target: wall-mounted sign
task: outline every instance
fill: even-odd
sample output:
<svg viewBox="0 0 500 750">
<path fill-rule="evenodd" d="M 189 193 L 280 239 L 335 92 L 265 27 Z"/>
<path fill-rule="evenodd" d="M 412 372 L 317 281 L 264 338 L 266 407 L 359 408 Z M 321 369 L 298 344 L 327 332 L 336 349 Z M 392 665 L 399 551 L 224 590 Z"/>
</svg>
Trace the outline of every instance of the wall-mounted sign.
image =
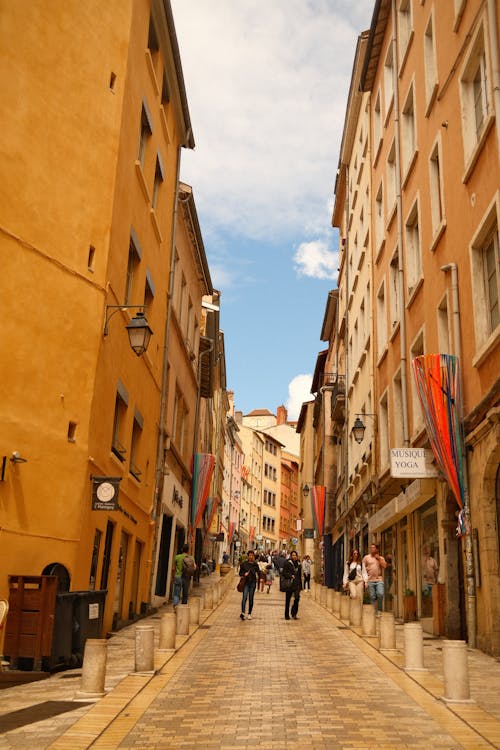
<svg viewBox="0 0 500 750">
<path fill-rule="evenodd" d="M 418 478 L 439 477 L 439 472 L 437 466 L 434 462 L 434 455 L 431 449 L 419 448 L 391 448 L 391 455 L 390 473 L 392 478 Z"/>
<path fill-rule="evenodd" d="M 92 476 L 92 510 L 101 510 L 110 511 L 118 509 L 119 484 L 122 477 Z"/>
<path fill-rule="evenodd" d="M 308 528 L 304 529 L 304 538 L 309 539 L 313 539 L 314 537 L 314 529 L 306 529 Z"/>
</svg>

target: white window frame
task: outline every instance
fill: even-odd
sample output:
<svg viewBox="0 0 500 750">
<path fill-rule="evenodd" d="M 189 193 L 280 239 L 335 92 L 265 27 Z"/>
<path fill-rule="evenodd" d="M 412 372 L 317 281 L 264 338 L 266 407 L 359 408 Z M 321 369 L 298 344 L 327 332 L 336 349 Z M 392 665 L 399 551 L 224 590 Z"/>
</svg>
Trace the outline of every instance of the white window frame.
<svg viewBox="0 0 500 750">
<path fill-rule="evenodd" d="M 500 323 L 493 324 L 491 318 L 491 307 L 490 296 L 485 271 L 486 266 L 484 253 L 493 241 L 494 274 L 496 279 L 496 296 L 497 305 L 500 301 L 500 251 L 499 228 L 500 206 L 500 190 L 496 195 L 485 214 L 475 235 L 470 244 L 471 276 L 473 287 L 473 302 L 476 354 L 473 360 L 473 365 L 478 365 L 482 359 L 497 343 L 500 336 Z"/>
<path fill-rule="evenodd" d="M 405 235 L 405 253 L 406 283 L 409 299 L 415 293 L 422 278 L 422 264 L 420 220 L 419 200 L 417 198 L 414 202 L 407 216 L 404 229 Z"/>
<path fill-rule="evenodd" d="M 436 48 L 434 30 L 434 9 L 432 9 L 423 37 L 423 45 L 424 49 L 423 54 L 424 59 L 425 81 L 426 105 L 426 117 L 430 113 L 436 97 L 438 88 L 438 78 L 437 63 Z"/>
</svg>

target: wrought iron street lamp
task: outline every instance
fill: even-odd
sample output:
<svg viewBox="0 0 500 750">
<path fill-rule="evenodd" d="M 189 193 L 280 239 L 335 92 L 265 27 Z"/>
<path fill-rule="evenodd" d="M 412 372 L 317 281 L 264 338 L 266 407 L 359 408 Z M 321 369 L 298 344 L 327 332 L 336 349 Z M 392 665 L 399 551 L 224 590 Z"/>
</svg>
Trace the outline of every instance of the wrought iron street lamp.
<svg viewBox="0 0 500 750">
<path fill-rule="evenodd" d="M 126 327 L 129 338 L 130 346 L 137 356 L 140 356 L 146 352 L 153 332 L 150 327 L 146 318 L 144 310 L 144 305 L 106 305 L 105 321 L 103 335 L 107 337 L 109 321 L 114 314 L 120 310 L 133 309 L 138 309 L 138 311 Z"/>
</svg>

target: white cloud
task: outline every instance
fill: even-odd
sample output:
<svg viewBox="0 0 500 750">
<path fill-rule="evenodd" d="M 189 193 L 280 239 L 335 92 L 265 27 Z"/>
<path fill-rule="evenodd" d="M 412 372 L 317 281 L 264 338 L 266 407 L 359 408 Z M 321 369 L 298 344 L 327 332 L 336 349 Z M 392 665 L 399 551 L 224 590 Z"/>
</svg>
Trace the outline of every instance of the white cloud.
<svg viewBox="0 0 500 750">
<path fill-rule="evenodd" d="M 312 400 L 312 395 L 310 391 L 312 382 L 312 375 L 306 374 L 302 374 L 294 377 L 288 386 L 289 397 L 286 405 L 288 413 L 288 419 L 291 421 L 297 421 L 301 407 L 303 402 Z"/>
<path fill-rule="evenodd" d="M 204 232 L 215 226 L 253 238 L 304 237 L 304 227 L 330 224 L 330 216 L 325 204 L 332 192 L 357 35 L 370 24 L 374 0 L 274 0 L 264 5 L 257 0 L 172 0 L 173 8 L 196 146 L 195 152 L 183 152 L 182 179 L 195 187 L 198 208 L 203 218 Z"/>
<path fill-rule="evenodd" d="M 294 256 L 294 260 L 296 271 L 300 275 L 321 279 L 336 279 L 338 268 L 338 253 L 329 249 L 326 241 L 320 239 L 301 243 L 297 249 Z"/>
</svg>

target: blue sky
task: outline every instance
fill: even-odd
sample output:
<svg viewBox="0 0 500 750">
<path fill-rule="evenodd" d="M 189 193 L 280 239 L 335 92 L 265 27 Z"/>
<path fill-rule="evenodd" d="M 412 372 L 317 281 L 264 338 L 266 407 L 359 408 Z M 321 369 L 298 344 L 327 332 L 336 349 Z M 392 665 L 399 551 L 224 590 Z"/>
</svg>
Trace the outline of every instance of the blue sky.
<svg viewBox="0 0 500 750">
<path fill-rule="evenodd" d="M 310 399 L 310 382 L 318 352 L 325 347 L 320 335 L 328 291 L 336 286 L 338 237 L 331 225 L 334 182 L 357 36 L 370 26 L 374 0 L 172 0 L 196 149 L 182 152 L 181 180 L 192 185 L 214 287 L 221 290 L 221 325 L 225 334 L 228 388 L 235 391 L 235 407 L 245 413 L 259 407 L 275 412 L 280 403 L 288 406 L 290 419 L 296 419 L 302 402 Z"/>
</svg>

